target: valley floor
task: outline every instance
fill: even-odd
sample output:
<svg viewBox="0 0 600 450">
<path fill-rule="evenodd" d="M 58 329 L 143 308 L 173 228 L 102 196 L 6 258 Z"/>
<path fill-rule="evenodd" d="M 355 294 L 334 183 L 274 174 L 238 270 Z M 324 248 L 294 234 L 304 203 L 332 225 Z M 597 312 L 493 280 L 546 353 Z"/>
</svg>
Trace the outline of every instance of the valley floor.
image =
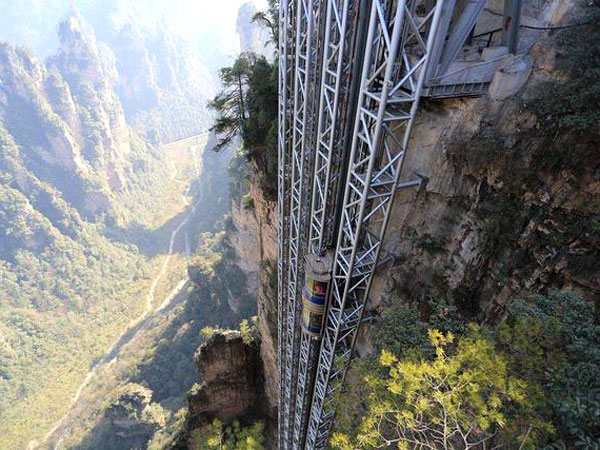
<svg viewBox="0 0 600 450">
<path fill-rule="evenodd" d="M 80 427 L 72 425 L 73 418 L 79 417 L 89 404 L 102 399 L 102 394 L 111 383 L 106 377 L 119 360 L 122 349 L 132 344 L 142 332 L 152 326 L 159 317 L 167 315 L 177 305 L 187 298 L 188 282 L 186 267 L 186 252 L 189 257 L 189 243 L 188 228 L 197 206 L 192 203 L 190 192 L 193 183 L 201 173 L 201 156 L 209 136 L 204 134 L 162 147 L 173 173 L 163 197 L 156 199 L 154 208 L 144 226 L 151 237 L 152 247 L 139 249 L 141 253 L 147 253 L 145 260 L 149 277 L 142 280 L 126 292 L 121 302 L 135 304 L 134 315 L 126 322 L 115 324 L 110 331 L 98 329 L 98 334 L 103 336 L 105 342 L 110 340 L 102 355 L 91 353 L 70 366 L 64 366 L 42 380 L 46 387 L 13 412 L 13 416 L 31 416 L 26 407 L 33 405 L 54 405 L 36 417 L 36 423 L 29 423 L 22 436 L 1 433 L 0 444 L 3 448 L 19 448 L 26 435 L 30 438 L 28 448 L 50 447 L 59 448 Z M 156 247 L 163 247 L 161 253 Z"/>
</svg>

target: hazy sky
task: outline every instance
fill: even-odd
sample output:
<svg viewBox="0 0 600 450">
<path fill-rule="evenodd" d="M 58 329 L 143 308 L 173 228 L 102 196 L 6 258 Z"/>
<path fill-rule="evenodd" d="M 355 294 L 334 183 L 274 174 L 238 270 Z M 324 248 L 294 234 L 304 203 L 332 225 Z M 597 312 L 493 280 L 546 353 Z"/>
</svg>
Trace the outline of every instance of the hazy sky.
<svg viewBox="0 0 600 450">
<path fill-rule="evenodd" d="M 199 43 L 200 50 L 213 50 L 217 45 L 222 54 L 234 56 L 239 51 L 239 41 L 235 30 L 238 9 L 243 3 L 252 2 L 260 9 L 266 8 L 266 0 L 0 0 L 0 40 L 5 40 L 30 47 L 42 57 L 54 52 L 58 44 L 56 29 L 59 20 L 72 8 L 78 9 L 91 24 L 101 26 L 95 30 L 100 35 L 108 22 L 118 26 L 128 22 L 134 22 L 139 25 L 150 26 L 163 19 L 172 31 L 185 37 L 191 37 L 193 42 Z"/>
<path fill-rule="evenodd" d="M 231 31 L 235 31 L 235 24 L 239 7 L 243 4 L 248 2 L 248 0 L 171 0 L 169 8 L 172 12 L 174 18 L 180 24 L 182 33 L 193 33 L 200 28 L 210 27 L 215 26 L 221 29 Z M 252 0 L 259 10 L 267 7 L 266 0 Z"/>
<path fill-rule="evenodd" d="M 224 54 L 233 56 L 239 52 L 239 41 L 236 31 L 236 22 L 238 10 L 242 4 L 251 2 L 255 4 L 258 10 L 267 9 L 267 0 L 170 0 L 167 13 L 171 26 L 175 26 L 182 35 L 195 35 L 204 30 L 210 30 L 218 35 L 221 39 L 218 43 L 223 49 Z"/>
</svg>

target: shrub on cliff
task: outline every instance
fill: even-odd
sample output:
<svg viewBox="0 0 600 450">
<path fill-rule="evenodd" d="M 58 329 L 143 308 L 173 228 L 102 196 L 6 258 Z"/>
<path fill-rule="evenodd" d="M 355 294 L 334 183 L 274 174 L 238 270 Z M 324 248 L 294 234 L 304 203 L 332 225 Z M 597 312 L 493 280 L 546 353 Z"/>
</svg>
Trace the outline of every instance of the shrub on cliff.
<svg viewBox="0 0 600 450">
<path fill-rule="evenodd" d="M 264 450 L 264 426 L 262 422 L 258 422 L 243 428 L 237 420 L 230 425 L 226 425 L 216 419 L 207 430 L 195 430 L 192 437 L 194 444 L 192 448 L 207 449 L 230 450 Z"/>
<path fill-rule="evenodd" d="M 534 104 L 536 110 L 548 120 L 561 126 L 573 129 L 580 132 L 600 135 L 600 85 L 598 81 L 600 69 L 600 0 L 593 0 L 586 3 L 584 7 L 584 16 L 580 20 L 582 25 L 568 28 L 559 32 L 557 39 L 559 46 L 559 54 L 557 60 L 557 71 L 562 76 L 560 80 L 550 81 L 539 86 Z"/>
<path fill-rule="evenodd" d="M 423 334 L 434 323 L 465 330 L 456 317 L 446 317 L 441 322 L 434 313 L 424 322 L 414 308 L 395 306 L 383 314 L 374 335 L 375 346 L 383 351 L 379 361 L 364 359 L 353 362 L 349 392 L 343 394 L 338 411 L 337 430 L 333 443 L 340 449 L 377 448 L 395 443 L 399 446 L 435 445 L 438 438 L 447 439 L 452 448 L 469 448 L 472 439 L 484 440 L 491 446 L 502 445 L 508 448 L 564 448 L 600 448 L 600 326 L 596 322 L 593 304 L 570 292 L 555 292 L 544 296 L 534 296 L 527 300 L 514 300 L 509 307 L 506 321 L 495 327 L 472 325 L 467 331 L 458 331 L 458 339 L 451 333 L 429 332 L 429 339 L 424 343 Z M 437 428 L 444 417 L 453 421 L 449 430 Z"/>
<path fill-rule="evenodd" d="M 366 376 L 363 381 L 370 387 L 369 408 L 353 438 L 339 432 L 332 437 L 332 446 L 345 450 L 353 449 L 384 448 L 395 444 L 398 449 L 419 448 L 479 448 L 488 444 L 507 443 L 515 448 L 526 445 L 532 448 L 539 433 L 551 430 L 551 426 L 537 415 L 534 402 L 527 381 L 511 375 L 508 357 L 496 351 L 493 341 L 483 335 L 477 327 L 472 327 L 472 337 L 459 338 L 456 343 L 454 335 L 433 330 L 429 330 L 429 340 L 437 356 L 432 360 L 408 358 L 399 359 L 384 349 L 378 364 L 387 370 L 383 377 Z"/>
<path fill-rule="evenodd" d="M 574 447 L 587 448 L 600 448 L 600 325 L 596 324 L 593 304 L 572 293 L 555 292 L 545 296 L 535 296 L 529 301 L 516 301 L 511 305 L 507 322 L 499 326 L 497 334 L 501 348 L 519 358 L 512 370 L 521 377 L 541 386 L 540 397 L 557 431 L 556 436 L 547 443 L 554 448 Z"/>
</svg>

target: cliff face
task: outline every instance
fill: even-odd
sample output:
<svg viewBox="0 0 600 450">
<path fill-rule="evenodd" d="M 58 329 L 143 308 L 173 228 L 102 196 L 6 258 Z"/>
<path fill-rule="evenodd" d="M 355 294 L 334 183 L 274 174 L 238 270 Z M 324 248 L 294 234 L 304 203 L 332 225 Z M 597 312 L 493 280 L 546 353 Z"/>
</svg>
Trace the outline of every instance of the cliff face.
<svg viewBox="0 0 600 450">
<path fill-rule="evenodd" d="M 420 118 L 412 137 L 413 148 L 406 162 L 406 174 L 417 173 L 429 177 L 428 185 L 419 192 L 402 192 L 396 198 L 385 247 L 396 260 L 377 276 L 371 294 L 370 307 L 378 312 L 395 299 L 424 304 L 429 300 L 454 304 L 468 317 L 495 321 L 501 316 L 507 303 L 513 299 L 554 289 L 575 291 L 591 301 L 600 301 L 600 268 L 597 258 L 599 247 L 596 213 L 600 204 L 599 165 L 593 149 L 598 146 L 597 137 L 592 133 L 581 135 L 535 114 L 535 106 L 546 93 L 540 92 L 540 84 L 557 77 L 555 67 L 558 50 L 554 40 L 544 36 L 531 49 L 528 55 L 518 59 L 508 68 L 497 73 L 488 95 L 483 98 L 423 103 Z"/>
<path fill-rule="evenodd" d="M 266 199 L 264 194 L 258 186 L 257 177 L 251 177 L 249 185 L 249 194 L 253 201 L 253 205 L 250 209 L 244 206 L 242 201 L 232 201 L 232 218 L 235 229 L 229 234 L 228 239 L 237 255 L 236 263 L 244 272 L 248 281 L 248 288 L 251 295 L 256 296 L 257 302 L 258 327 L 260 338 L 260 353 L 264 374 L 265 390 L 270 414 L 273 414 L 277 406 L 278 392 L 277 351 L 277 304 L 276 281 L 277 246 L 277 230 L 276 203 Z"/>
<path fill-rule="evenodd" d="M 262 55 L 271 60 L 274 54 L 274 48 L 273 44 L 270 40 L 269 30 L 265 27 L 260 25 L 256 22 L 252 21 L 254 15 L 258 12 L 254 3 L 249 2 L 241 5 L 238 11 L 238 15 L 236 25 L 237 32 L 240 37 L 240 46 L 242 52 L 252 52 L 258 55 Z"/>
<path fill-rule="evenodd" d="M 109 76 L 105 71 L 93 32 L 77 15 L 71 15 L 60 22 L 59 29 L 60 49 L 57 55 L 49 59 L 48 65 L 63 75 L 78 106 L 79 123 L 71 118 L 71 127 L 79 132 L 78 141 L 87 159 L 93 164 L 98 165 L 106 170 L 108 176 L 107 180 L 111 189 L 123 189 L 124 183 L 125 158 L 131 151 L 130 135 L 121 104 L 111 85 Z M 64 98 L 58 92 L 56 98 Z"/>
<path fill-rule="evenodd" d="M 494 321 L 501 317 L 507 302 L 530 294 L 554 289 L 575 290 L 589 300 L 600 302 L 600 276 L 597 213 L 600 203 L 599 163 L 593 152 L 598 145 L 597 137 L 585 137 L 548 123 L 534 113 L 541 83 L 556 77 L 557 45 L 547 34 L 538 34 L 528 52 L 497 73 L 488 95 L 477 99 L 470 98 L 440 101 L 422 101 L 405 166 L 405 180 L 413 179 L 417 174 L 428 177 L 428 183 L 419 190 L 402 191 L 397 194 L 384 247 L 394 261 L 381 268 L 373 282 L 368 308 L 375 317 L 394 302 L 417 303 L 426 309 L 429 301 L 456 305 L 465 318 Z M 273 411 L 277 401 L 276 318 L 277 309 L 273 278 L 268 276 L 276 262 L 276 209 L 274 203 L 265 201 L 263 193 L 251 182 L 250 194 L 254 202 L 254 210 L 233 205 L 235 231 L 231 242 L 240 257 L 239 264 L 248 275 L 259 279 L 258 300 L 261 353 L 267 393 Z M 553 2 L 538 14 L 551 24 L 559 24 L 570 6 Z M 372 352 L 370 324 L 361 329 L 357 350 L 362 355 Z"/>
<path fill-rule="evenodd" d="M 210 424 L 214 419 L 228 422 L 256 412 L 258 398 L 262 382 L 258 349 L 252 345 L 244 343 L 241 334 L 235 331 L 218 332 L 206 342 L 200 346 L 195 358 L 198 371 L 201 375 L 203 382 L 199 389 L 189 396 L 189 416 L 188 420 L 192 429 L 200 428 L 204 425 Z"/>
<path fill-rule="evenodd" d="M 0 120 L 4 128 L 20 148 L 22 163 L 32 175 L 56 188 L 68 202 L 74 205 L 87 218 L 111 211 L 113 199 L 133 187 L 131 174 L 136 171 L 132 162 L 146 160 L 145 166 L 153 164 L 147 160 L 151 154 L 143 143 L 132 134 L 125 120 L 122 106 L 111 85 L 109 76 L 105 71 L 93 32 L 74 14 L 60 22 L 59 33 L 61 45 L 59 52 L 44 65 L 30 52 L 23 48 L 15 48 L 5 42 L 0 45 Z"/>
</svg>

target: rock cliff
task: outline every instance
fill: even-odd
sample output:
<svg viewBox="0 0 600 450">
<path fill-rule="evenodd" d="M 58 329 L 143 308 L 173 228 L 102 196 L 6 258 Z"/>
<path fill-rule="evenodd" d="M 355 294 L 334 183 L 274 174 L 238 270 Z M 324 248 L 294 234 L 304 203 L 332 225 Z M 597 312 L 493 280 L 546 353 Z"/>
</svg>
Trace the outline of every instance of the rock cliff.
<svg viewBox="0 0 600 450">
<path fill-rule="evenodd" d="M 72 203 L 87 219 L 111 212 L 116 198 L 135 188 L 132 174 L 142 167 L 152 166 L 152 153 L 127 125 L 122 105 L 111 84 L 109 75 L 105 70 L 94 34 L 78 15 L 74 14 L 62 20 L 59 27 L 60 51 L 43 65 L 29 50 L 4 43 L 0 44 L 0 123 L 20 147 L 23 164 L 32 175 L 56 188 L 67 202 Z M 134 164 L 145 160 L 145 165 Z"/>
<path fill-rule="evenodd" d="M 428 177 L 429 181 L 420 191 L 400 192 L 396 198 L 385 247 L 395 260 L 377 276 L 371 294 L 370 308 L 379 313 L 394 298 L 403 301 L 444 301 L 456 305 L 466 316 L 494 321 L 501 316 L 507 303 L 512 299 L 554 289 L 574 290 L 591 301 L 600 301 L 600 269 L 597 258 L 599 247 L 596 213 L 600 201 L 599 166 L 593 150 L 598 144 L 595 133 L 580 134 L 536 114 L 535 105 L 544 99 L 539 87 L 558 76 L 555 70 L 558 50 L 555 39 L 541 34 L 528 53 L 515 61 L 510 70 L 501 70 L 496 75 L 488 95 L 481 98 L 422 103 L 419 120 L 412 138 L 412 149 L 406 161 L 406 174 L 416 173 Z M 549 7 L 555 24 L 562 20 L 562 14 Z"/>
<path fill-rule="evenodd" d="M 237 256 L 236 262 L 246 275 L 249 291 L 257 299 L 258 327 L 261 342 L 260 349 L 261 358 L 264 374 L 265 388 L 270 414 L 273 414 L 276 408 L 278 396 L 277 354 L 277 306 L 276 283 L 277 237 L 276 203 L 266 198 L 255 177 L 251 175 L 249 185 L 249 194 L 253 200 L 251 208 L 246 207 L 241 199 L 232 201 L 232 215 L 234 230 L 229 233 L 228 239 Z"/>
<path fill-rule="evenodd" d="M 255 412 L 259 395 L 261 382 L 261 373 L 257 348 L 244 342 L 240 333 L 235 331 L 218 332 L 206 342 L 200 346 L 195 358 L 198 371 L 202 377 L 202 383 L 197 391 L 192 393 L 189 398 L 189 420 L 195 429 L 216 419 L 227 422 Z"/>
<path fill-rule="evenodd" d="M 419 189 L 397 193 L 384 248 L 393 259 L 377 273 L 373 284 L 368 309 L 375 318 L 393 303 L 419 303 L 425 311 L 430 301 L 455 305 L 464 316 L 473 319 L 494 321 L 501 317 L 508 301 L 534 293 L 552 290 L 574 290 L 591 301 L 600 302 L 600 276 L 597 213 L 600 203 L 600 168 L 594 150 L 598 145 L 597 134 L 584 136 L 556 125 L 537 113 L 534 106 L 539 100 L 539 88 L 544 82 L 558 77 L 555 66 L 560 50 L 551 34 L 538 32 L 528 37 L 528 50 L 496 74 L 488 95 L 477 98 L 422 102 L 404 172 L 407 181 L 419 174 L 429 181 Z M 260 284 L 257 290 L 262 359 L 266 391 L 273 412 L 277 403 L 276 316 L 277 309 L 273 275 L 276 259 L 276 203 L 267 201 L 257 183 L 250 181 L 250 193 L 254 207 L 250 209 L 234 204 L 232 213 L 236 230 L 231 241 L 240 258 L 239 266 L 252 278 L 258 276 Z M 550 25 L 564 23 L 569 6 L 557 2 L 547 2 L 535 12 Z M 361 356 L 371 352 L 371 325 L 365 325 L 361 331 L 357 349 Z"/>
<path fill-rule="evenodd" d="M 271 61 L 275 50 L 273 44 L 270 40 L 269 31 L 266 26 L 262 26 L 258 23 L 252 20 L 255 14 L 258 12 L 254 3 L 249 2 L 241 5 L 238 11 L 238 15 L 236 25 L 236 29 L 240 39 L 241 52 L 252 52 L 258 55 L 264 56 Z"/>
</svg>

